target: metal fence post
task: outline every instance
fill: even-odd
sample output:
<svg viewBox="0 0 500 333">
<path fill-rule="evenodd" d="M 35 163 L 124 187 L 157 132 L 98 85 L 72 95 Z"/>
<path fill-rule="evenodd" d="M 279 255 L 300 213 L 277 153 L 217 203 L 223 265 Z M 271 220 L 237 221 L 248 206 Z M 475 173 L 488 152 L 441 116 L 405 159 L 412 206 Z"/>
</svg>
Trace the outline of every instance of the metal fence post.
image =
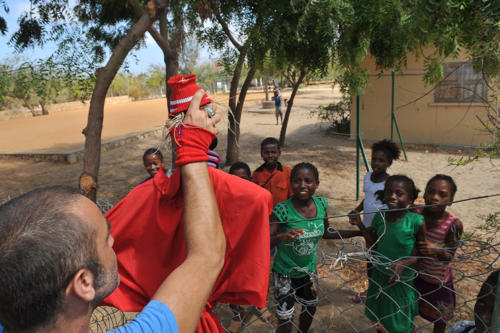
<svg viewBox="0 0 500 333">
<path fill-rule="evenodd" d="M 360 147 L 360 91 L 359 87 L 357 91 L 356 102 L 356 200 L 359 200 L 360 196 L 360 161 L 359 157 Z"/>
<path fill-rule="evenodd" d="M 406 161 L 408 161 L 406 151 L 402 137 L 399 128 L 397 120 L 395 113 L 394 103 L 395 97 L 395 70 L 392 70 L 392 83 L 391 104 L 391 141 L 395 141 L 393 139 L 393 128 L 395 124 L 396 129 L 404 156 Z"/>
<path fill-rule="evenodd" d="M 363 143 L 362 142 L 360 130 L 360 96 L 361 92 L 359 87 L 357 91 L 356 102 L 357 100 L 356 107 L 356 132 L 357 130 L 356 137 L 356 178 L 357 176 L 356 185 L 356 200 L 359 200 L 360 196 L 360 152 L 361 152 L 367 172 L 371 171 L 367 158 Z"/>
</svg>

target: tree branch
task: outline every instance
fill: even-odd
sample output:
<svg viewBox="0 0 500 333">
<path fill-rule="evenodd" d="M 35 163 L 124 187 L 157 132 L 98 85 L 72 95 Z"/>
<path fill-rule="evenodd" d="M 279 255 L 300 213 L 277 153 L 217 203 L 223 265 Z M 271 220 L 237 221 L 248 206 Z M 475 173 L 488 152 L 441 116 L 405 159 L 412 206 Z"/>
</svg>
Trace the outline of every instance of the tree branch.
<svg viewBox="0 0 500 333">
<path fill-rule="evenodd" d="M 168 57 L 174 57 L 174 54 L 171 49 L 168 42 L 168 29 L 166 33 L 167 34 L 167 38 L 163 38 L 156 28 L 152 25 L 148 30 L 148 31 L 151 36 L 162 50 Z M 142 7 L 137 0 L 128 0 L 128 2 L 131 6 L 134 11 L 135 15 L 139 18 L 143 15 L 144 11 Z M 164 6 L 168 6 L 168 1 L 164 4 L 162 3 L 159 11 L 160 21 L 161 26 L 162 17 L 166 15 L 165 11 Z"/>
<path fill-rule="evenodd" d="M 241 51 L 243 47 L 234 37 L 229 29 L 227 24 L 221 16 L 217 6 L 214 2 L 215 1 L 211 1 L 213 12 L 218 22 L 221 26 L 226 35 L 237 50 L 241 52 Z"/>
</svg>

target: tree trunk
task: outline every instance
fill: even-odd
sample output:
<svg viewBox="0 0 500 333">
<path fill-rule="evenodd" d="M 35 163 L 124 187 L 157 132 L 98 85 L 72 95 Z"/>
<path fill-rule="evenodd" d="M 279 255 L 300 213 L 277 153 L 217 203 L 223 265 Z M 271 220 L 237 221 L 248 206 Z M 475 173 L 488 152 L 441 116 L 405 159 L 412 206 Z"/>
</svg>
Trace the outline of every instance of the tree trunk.
<svg viewBox="0 0 500 333">
<path fill-rule="evenodd" d="M 267 101 L 269 100 L 268 87 L 268 79 L 269 78 L 265 77 L 264 82 L 265 98 L 266 102 Z"/>
<path fill-rule="evenodd" d="M 234 113 L 234 117 L 231 115 L 229 115 L 229 128 L 233 129 L 232 131 L 228 131 L 227 142 L 228 140 L 228 147 L 226 159 L 226 165 L 231 165 L 239 160 L 239 147 L 240 125 L 241 117 L 245 99 L 248 89 L 255 74 L 256 70 L 256 66 L 254 64 L 249 70 L 246 77 L 241 89 L 238 99 L 238 103 L 236 109 Z"/>
<path fill-rule="evenodd" d="M 127 55 L 152 24 L 154 20 L 154 12 L 150 11 L 144 11 L 144 13 L 115 48 L 106 66 L 97 70 L 97 80 L 93 92 L 90 103 L 87 126 L 82 132 L 85 136 L 85 147 L 83 163 L 83 171 L 80 176 L 79 183 L 82 193 L 95 202 L 97 195 L 98 173 L 100 164 L 101 142 L 101 137 L 103 122 L 103 111 L 106 94 L 112 81 Z"/>
<path fill-rule="evenodd" d="M 166 90 L 166 97 L 167 101 L 168 113 L 170 109 L 170 97 L 172 89 L 170 85 L 168 84 L 168 80 L 173 76 L 177 75 L 178 73 L 179 62 L 178 61 L 178 53 L 174 52 L 177 57 L 170 57 L 164 54 L 164 58 L 166 69 L 166 80 L 165 84 Z M 173 169 L 175 167 L 176 155 L 176 148 L 175 143 L 172 139 L 171 144 L 171 164 Z"/>
<path fill-rule="evenodd" d="M 49 113 L 46 107 L 46 103 L 44 101 L 40 101 L 39 103 L 42 111 L 42 115 L 48 115 Z"/>
<path fill-rule="evenodd" d="M 230 165 L 237 161 L 239 156 L 238 139 L 239 141 L 239 121 L 241 117 L 241 110 L 239 116 L 237 109 L 237 101 L 236 103 L 238 85 L 248 48 L 248 45 L 245 45 L 240 52 L 239 57 L 234 70 L 230 87 L 229 100 L 228 106 L 229 104 L 230 111 L 228 114 L 228 122 L 229 124 L 228 129 L 227 142 L 226 165 Z"/>
<path fill-rule="evenodd" d="M 288 122 L 291 111 L 293 104 L 294 99 L 299 87 L 303 80 L 306 74 L 305 70 L 301 69 L 299 77 L 296 83 L 294 84 L 291 96 L 290 97 L 286 110 L 280 133 L 279 143 L 281 147 L 285 147 L 285 139 L 287 127 Z"/>
</svg>

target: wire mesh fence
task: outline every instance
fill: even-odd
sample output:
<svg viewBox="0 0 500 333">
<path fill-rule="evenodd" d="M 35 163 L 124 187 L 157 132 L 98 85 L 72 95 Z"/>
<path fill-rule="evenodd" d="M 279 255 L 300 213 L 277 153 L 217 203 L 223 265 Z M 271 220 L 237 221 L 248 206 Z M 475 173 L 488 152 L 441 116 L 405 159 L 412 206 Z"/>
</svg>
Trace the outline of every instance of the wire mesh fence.
<svg viewBox="0 0 500 333">
<path fill-rule="evenodd" d="M 369 251 L 361 239 L 355 238 L 350 240 L 319 241 L 317 265 L 314 273 L 309 274 L 317 300 L 316 312 L 313 317 L 310 332 L 374 332 L 373 323 L 365 316 L 366 308 L 363 298 L 360 303 L 353 302 L 353 296 L 368 289 L 369 281 L 366 264 L 377 265 L 377 251 Z M 460 240 L 452 264 L 454 292 L 457 304 L 451 309 L 434 308 L 439 313 L 442 319 L 446 319 L 449 325 L 462 320 L 474 321 L 474 309 L 481 286 L 490 274 L 499 268 L 500 243 L 493 244 L 477 239 Z M 261 309 L 255 307 L 225 304 L 218 304 L 215 310 L 226 332 L 275 332 L 282 323 L 277 319 L 278 306 L 274 296 L 277 291 L 271 276 L 266 307 Z M 105 308 L 99 307 L 93 315 L 91 324 L 92 332 L 102 332 L 123 325 L 136 315 L 135 313 L 124 313 L 113 308 Z M 292 323 L 293 331 L 302 332 L 299 326 L 299 319 L 309 308 L 302 306 L 300 296 L 296 301 L 290 323 Z M 434 324 L 417 316 L 414 321 L 417 332 L 431 332 Z M 404 282 L 416 293 L 415 304 L 426 302 L 424 295 L 416 289 L 412 280 Z M 500 299 L 496 286 L 492 286 L 491 292 L 497 303 Z M 378 294 L 384 294 L 389 286 L 380 286 Z M 417 267 L 405 267 L 409 270 L 417 270 Z M 448 286 L 444 282 L 435 287 Z M 310 286 L 299 285 L 297 289 Z M 494 311 L 492 307 L 486 311 Z"/>
<path fill-rule="evenodd" d="M 310 332 L 374 332 L 374 326 L 391 316 L 395 315 L 404 320 L 412 322 L 417 332 L 432 332 L 434 323 L 417 316 L 413 319 L 406 316 L 405 307 L 396 304 L 396 311 L 374 321 L 367 318 L 366 313 L 371 311 L 363 294 L 371 284 L 367 267 L 381 266 L 390 267 L 396 262 L 388 260 L 381 260 L 384 256 L 373 249 L 368 248 L 361 236 L 356 238 L 333 240 L 320 240 L 318 245 L 316 269 L 299 285 L 293 285 L 289 294 L 293 296 L 294 307 L 287 306 L 288 310 L 292 309 L 287 320 L 278 319 L 281 310 L 278 288 L 271 272 L 266 308 L 259 308 L 249 305 L 218 304 L 214 310 L 218 316 L 226 332 L 274 332 L 287 323 L 293 331 L 302 332 L 299 324 L 301 316 L 312 317 Z M 443 288 L 451 291 L 455 298 L 455 306 L 449 307 L 429 303 L 428 297 L 433 291 L 424 291 L 416 288 L 414 281 L 419 272 L 419 265 L 405 266 L 405 270 L 416 273 L 409 279 L 396 279 L 395 283 L 403 283 L 416 296 L 413 302 L 418 307 L 425 305 L 437 314 L 437 318 L 447 323 L 448 327 L 464 320 L 470 321 L 464 325 L 472 325 L 473 320 L 490 328 L 499 319 L 493 315 L 500 305 L 500 295 L 498 285 L 498 270 L 500 266 L 500 241 L 486 241 L 482 239 L 468 236 L 458 241 L 454 254 L 451 264 L 453 287 L 446 281 L 437 281 L 435 289 Z M 98 333 L 119 327 L 131 321 L 138 313 L 125 313 L 113 307 L 98 307 L 94 312 L 91 319 L 91 332 Z M 376 292 L 368 296 L 368 303 L 374 306 L 381 295 L 391 298 L 390 285 L 375 285 Z M 317 300 L 312 303 L 305 302 L 301 295 L 304 289 L 308 289 Z M 98 200 L 97 204 L 104 214 L 114 205 L 106 200 Z M 329 232 L 338 232 L 333 221 L 347 215 L 330 216 Z M 484 284 L 492 272 L 496 272 L 497 277 Z M 477 316 L 479 304 L 484 306 L 479 311 L 482 316 Z M 415 259 L 425 259 L 420 254 Z M 375 302 L 369 302 L 370 297 L 375 298 Z M 490 287 L 484 293 L 484 286 Z M 484 318 L 484 314 L 492 316 Z"/>
<path fill-rule="evenodd" d="M 315 332 L 374 332 L 373 323 L 364 315 L 367 310 L 363 299 L 359 302 L 354 302 L 353 297 L 367 289 L 369 284 L 366 264 L 374 264 L 375 252 L 368 253 L 364 242 L 342 240 L 338 241 L 321 241 L 318 250 L 318 259 L 316 271 L 310 275 L 318 301 L 310 331 Z M 480 287 L 487 278 L 499 265 L 499 244 L 491 244 L 478 240 L 462 240 L 458 248 L 453 263 L 453 280 L 456 305 L 454 309 L 446 310 L 436 307 L 437 312 L 441 311 L 440 316 L 451 324 L 463 320 L 474 321 L 474 308 Z M 275 332 L 280 324 L 277 317 L 278 312 L 277 303 L 273 296 L 276 291 L 271 279 L 267 305 L 265 309 L 258 309 L 251 306 L 239 308 L 236 312 L 234 306 L 220 304 L 215 310 L 227 332 Z M 295 331 L 300 332 L 299 317 L 307 310 L 307 306 L 303 306 L 300 297 L 296 297 L 293 317 L 290 320 Z M 414 322 L 417 331 L 432 331 L 434 324 L 417 316 Z M 425 303 L 425 295 L 418 291 L 411 280 L 405 282 L 416 294 L 415 304 Z M 385 294 L 390 285 L 379 287 L 374 297 Z M 446 283 L 436 284 L 436 289 L 443 285 L 446 289 Z M 495 288 L 494 295 L 498 303 L 499 297 Z M 417 270 L 413 267 L 407 267 L 408 270 Z M 398 311 L 404 313 L 404 307 Z"/>
</svg>

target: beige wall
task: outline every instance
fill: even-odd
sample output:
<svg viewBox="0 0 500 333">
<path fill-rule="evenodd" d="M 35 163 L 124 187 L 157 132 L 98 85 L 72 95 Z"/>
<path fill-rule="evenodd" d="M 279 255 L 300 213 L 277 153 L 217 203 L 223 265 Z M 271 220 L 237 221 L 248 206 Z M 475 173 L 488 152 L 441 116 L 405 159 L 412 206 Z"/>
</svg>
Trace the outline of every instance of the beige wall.
<svg viewBox="0 0 500 333">
<path fill-rule="evenodd" d="M 85 101 L 83 104 L 81 101 L 75 101 L 73 102 L 62 103 L 54 104 L 49 104 L 47 107 L 49 114 L 57 112 L 68 111 L 82 109 L 89 109 L 89 101 Z M 22 108 L 14 110 L 4 110 L 0 111 L 0 121 L 18 118 L 33 117 L 32 113 L 26 108 Z M 125 95 L 123 96 L 107 97 L 105 101 L 106 104 L 114 104 L 125 103 L 131 101 L 131 97 Z M 37 111 L 39 115 L 41 115 L 41 111 L 40 107 L 37 107 Z"/>
<path fill-rule="evenodd" d="M 485 105 L 478 103 L 434 103 L 434 93 L 431 86 L 425 86 L 423 79 L 423 60 L 409 55 L 407 68 L 402 71 L 404 77 L 396 73 L 395 86 L 395 109 L 399 126 L 404 142 L 411 143 L 440 144 L 466 146 L 477 146 L 492 139 L 490 135 L 477 129 L 482 127 L 475 115 L 483 119 L 486 111 Z M 384 76 L 378 77 L 375 63 L 372 57 L 367 57 L 365 65 L 370 75 L 367 87 L 362 90 L 360 115 L 361 121 L 361 133 L 363 140 L 378 140 L 390 137 L 391 103 L 391 71 L 383 72 Z M 354 98 L 352 103 L 351 132 L 351 138 L 356 138 L 356 99 Z M 465 61 L 465 58 L 449 60 L 450 62 Z M 394 129 L 394 139 L 397 140 L 397 133 Z"/>
</svg>

